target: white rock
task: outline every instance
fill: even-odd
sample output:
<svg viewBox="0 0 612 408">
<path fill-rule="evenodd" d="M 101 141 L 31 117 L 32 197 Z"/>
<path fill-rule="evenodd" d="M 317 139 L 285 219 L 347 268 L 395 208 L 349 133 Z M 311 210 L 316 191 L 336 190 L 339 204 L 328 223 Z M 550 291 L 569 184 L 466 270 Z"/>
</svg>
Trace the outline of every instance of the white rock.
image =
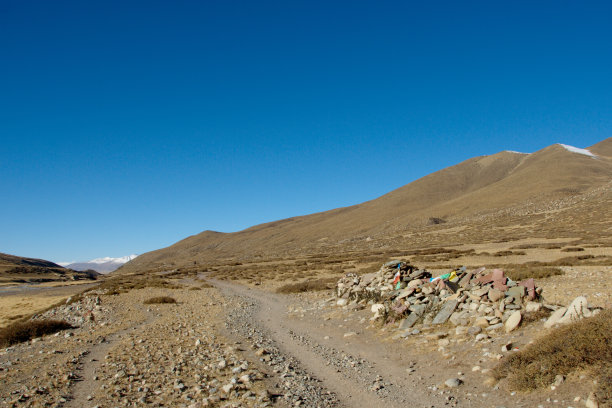
<svg viewBox="0 0 612 408">
<path fill-rule="evenodd" d="M 545 321 L 544 326 L 545 328 L 549 328 L 553 326 L 558 323 L 565 313 L 566 313 L 567 309 L 563 307 L 553 312 L 546 322 Z"/>
<path fill-rule="evenodd" d="M 575 298 L 567 309 L 566 313 L 559 319 L 558 323 L 563 324 L 567 324 L 581 319 L 584 317 L 589 317 L 591 314 L 588 308 L 588 302 L 585 296 L 580 296 Z"/>
<path fill-rule="evenodd" d="M 527 302 L 525 307 L 525 311 L 528 312 L 536 312 L 542 309 L 542 304 L 538 302 Z"/>
<path fill-rule="evenodd" d="M 505 330 L 507 334 L 517 328 L 521 321 L 522 317 L 521 312 L 517 310 L 513 313 L 510 316 L 506 321 L 505 324 Z"/>
<path fill-rule="evenodd" d="M 451 388 L 455 388 L 461 385 L 462 381 L 460 379 L 456 378 L 450 378 L 446 380 L 444 384 L 448 387 Z"/>
</svg>

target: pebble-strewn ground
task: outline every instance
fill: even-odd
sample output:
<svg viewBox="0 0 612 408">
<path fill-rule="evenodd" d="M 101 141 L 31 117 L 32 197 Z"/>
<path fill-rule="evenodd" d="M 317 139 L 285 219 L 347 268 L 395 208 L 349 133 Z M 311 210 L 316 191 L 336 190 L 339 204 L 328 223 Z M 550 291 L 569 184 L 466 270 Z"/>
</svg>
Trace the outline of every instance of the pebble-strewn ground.
<svg viewBox="0 0 612 408">
<path fill-rule="evenodd" d="M 593 385 L 590 373 L 580 372 L 551 387 L 532 393 L 512 393 L 490 382 L 490 369 L 504 356 L 524 347 L 543 332 L 542 322 L 536 322 L 509 333 L 492 334 L 479 339 L 445 325 L 434 327 L 421 326 L 418 332 L 406 337 L 397 336 L 397 325 L 384 326 L 370 319 L 372 311 L 359 305 L 338 306 L 332 291 L 293 295 L 281 295 L 232 283 L 215 281 L 215 288 L 200 288 L 203 281 L 191 278 L 176 282 L 182 289 L 145 288 L 110 296 L 95 292 L 36 317 L 66 320 L 79 327 L 0 350 L 0 407 L 189 407 L 386 407 L 510 407 L 575 408 L 584 406 Z M 171 296 L 177 304 L 144 304 L 145 300 L 157 296 Z"/>
<path fill-rule="evenodd" d="M 92 296 L 66 307 L 64 311 L 51 313 L 53 317 L 76 321 L 79 309 L 87 310 L 86 315 L 90 315 L 90 306 L 100 303 L 93 308 L 94 321 L 87 317 L 82 328 L 73 330 L 9 348 L 0 354 L 0 404 L 11 406 L 72 406 L 76 407 L 153 406 L 218 406 L 265 407 L 272 403 L 263 382 L 265 376 L 242 356 L 237 348 L 219 335 L 218 328 L 224 322 L 224 311 L 231 306 L 212 289 L 163 291 L 158 289 L 143 289 L 116 296 Z M 177 300 L 178 304 L 143 305 L 143 301 L 151 297 L 169 294 Z"/>
</svg>

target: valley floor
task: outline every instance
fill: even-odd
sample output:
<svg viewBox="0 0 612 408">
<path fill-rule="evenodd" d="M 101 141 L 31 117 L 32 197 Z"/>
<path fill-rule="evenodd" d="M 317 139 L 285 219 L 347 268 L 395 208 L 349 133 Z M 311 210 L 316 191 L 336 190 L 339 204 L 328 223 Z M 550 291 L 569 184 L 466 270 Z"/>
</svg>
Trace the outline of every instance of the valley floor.
<svg viewBox="0 0 612 408">
<path fill-rule="evenodd" d="M 336 306 L 331 291 L 292 295 L 282 295 L 232 282 L 209 280 L 206 275 L 180 279 L 181 288 L 144 288 L 109 296 L 99 296 L 93 291 L 83 299 L 47 313 L 54 318 L 76 317 L 80 327 L 0 350 L 0 406 L 115 407 L 150 406 L 185 407 L 219 406 L 224 407 L 401 407 L 582 407 L 593 385 L 587 374 L 579 373 L 553 389 L 529 393 L 510 393 L 502 386 L 489 385 L 490 370 L 503 355 L 502 346 L 509 343 L 520 350 L 541 331 L 541 321 L 480 343 L 468 338 L 453 339 L 441 349 L 437 340 L 445 328 L 432 330 L 404 339 L 395 338 L 393 329 L 369 322 L 369 310 L 346 311 Z M 165 295 L 176 299 L 176 304 L 145 304 L 146 299 Z M 458 378 L 459 386 L 447 387 L 445 381 Z"/>
</svg>

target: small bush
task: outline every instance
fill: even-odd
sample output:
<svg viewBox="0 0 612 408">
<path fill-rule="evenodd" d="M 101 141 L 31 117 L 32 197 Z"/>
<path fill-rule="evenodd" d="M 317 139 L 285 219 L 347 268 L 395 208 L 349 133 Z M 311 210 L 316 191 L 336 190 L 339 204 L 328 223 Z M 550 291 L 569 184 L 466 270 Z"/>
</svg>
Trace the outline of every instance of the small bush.
<svg viewBox="0 0 612 408">
<path fill-rule="evenodd" d="M 41 336 L 55 333 L 59 331 L 73 328 L 74 327 L 65 321 L 55 320 L 35 320 L 31 321 L 14 323 L 3 329 L 0 329 L 0 346 L 5 347 L 30 340 Z"/>
<path fill-rule="evenodd" d="M 162 296 L 160 297 L 153 297 L 144 301 L 144 304 L 173 304 L 177 302 L 174 298 L 166 296 Z"/>
<path fill-rule="evenodd" d="M 580 247 L 569 247 L 561 250 L 561 252 L 579 252 L 584 251 L 584 248 Z"/>
<path fill-rule="evenodd" d="M 445 219 L 437 217 L 430 217 L 428 220 L 427 224 L 430 225 L 437 225 L 442 224 L 447 222 Z"/>
<path fill-rule="evenodd" d="M 277 289 L 277 293 L 299 293 L 313 291 L 318 291 L 331 289 L 334 287 L 338 280 L 337 278 L 328 278 L 326 279 L 310 280 L 302 282 L 291 284 L 287 284 L 282 286 Z"/>
<path fill-rule="evenodd" d="M 612 338 L 612 310 L 608 309 L 591 318 L 581 320 L 571 324 L 555 329 L 523 350 L 509 356 L 502 360 L 494 369 L 494 375 L 497 380 L 507 377 L 510 388 L 516 390 L 533 390 L 550 386 L 558 374 L 567 375 L 575 370 L 582 369 L 590 369 L 598 375 L 598 387 L 596 393 L 600 404 L 612 404 L 612 383 L 610 379 L 612 375 Z"/>
</svg>

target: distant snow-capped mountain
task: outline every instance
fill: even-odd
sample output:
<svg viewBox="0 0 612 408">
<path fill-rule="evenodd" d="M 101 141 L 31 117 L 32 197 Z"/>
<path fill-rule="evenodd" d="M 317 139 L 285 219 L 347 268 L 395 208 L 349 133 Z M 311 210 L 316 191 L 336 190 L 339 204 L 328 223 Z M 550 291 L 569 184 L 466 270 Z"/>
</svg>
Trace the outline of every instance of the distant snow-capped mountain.
<svg viewBox="0 0 612 408">
<path fill-rule="evenodd" d="M 119 268 L 119 267 L 137 257 L 139 255 L 129 255 L 122 257 L 117 258 L 107 257 L 98 258 L 85 262 L 76 262 L 72 263 L 62 264 L 64 267 L 78 271 L 82 271 L 90 269 L 96 271 L 100 273 L 109 273 Z"/>
</svg>

